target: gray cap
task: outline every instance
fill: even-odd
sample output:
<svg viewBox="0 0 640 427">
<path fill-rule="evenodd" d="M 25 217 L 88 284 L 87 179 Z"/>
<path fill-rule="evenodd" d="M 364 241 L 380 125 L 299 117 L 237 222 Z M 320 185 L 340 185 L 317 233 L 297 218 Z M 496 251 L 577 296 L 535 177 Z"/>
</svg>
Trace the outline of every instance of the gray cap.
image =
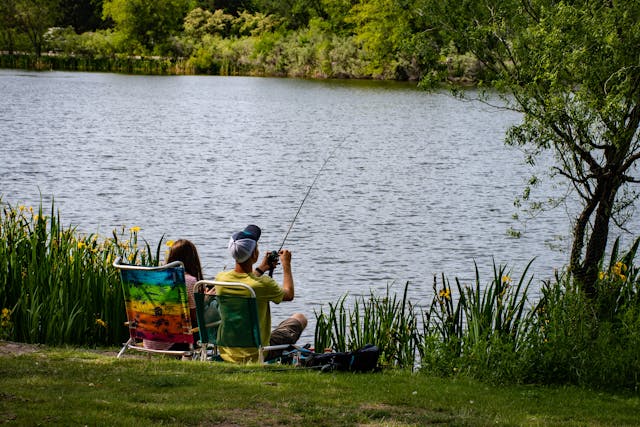
<svg viewBox="0 0 640 427">
<path fill-rule="evenodd" d="M 255 225 L 248 225 L 244 230 L 234 233 L 231 237 L 228 246 L 228 248 L 232 256 L 237 262 L 242 263 L 249 259 L 255 250 L 259 238 L 261 234 L 261 229 Z"/>
</svg>

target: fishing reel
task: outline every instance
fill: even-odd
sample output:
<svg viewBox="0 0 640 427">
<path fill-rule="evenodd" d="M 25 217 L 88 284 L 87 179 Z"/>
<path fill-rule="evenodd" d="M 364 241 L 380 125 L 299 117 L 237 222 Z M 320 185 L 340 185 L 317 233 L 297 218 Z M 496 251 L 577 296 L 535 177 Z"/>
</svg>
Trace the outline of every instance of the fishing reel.
<svg viewBox="0 0 640 427">
<path fill-rule="evenodd" d="M 279 260 L 279 256 L 278 251 L 273 250 L 268 253 L 267 257 L 267 261 L 269 265 L 269 271 L 268 273 L 271 278 L 274 270 L 277 265 Z"/>
<path fill-rule="evenodd" d="M 278 251 L 273 250 L 268 253 L 267 257 L 267 261 L 270 267 L 273 268 L 276 266 L 279 260 L 279 256 Z"/>
</svg>

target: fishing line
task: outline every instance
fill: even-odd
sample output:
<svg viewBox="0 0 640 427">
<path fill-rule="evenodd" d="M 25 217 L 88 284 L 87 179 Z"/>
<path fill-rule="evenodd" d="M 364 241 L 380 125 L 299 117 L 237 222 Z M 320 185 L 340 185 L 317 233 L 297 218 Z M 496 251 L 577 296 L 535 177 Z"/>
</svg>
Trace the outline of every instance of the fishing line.
<svg viewBox="0 0 640 427">
<path fill-rule="evenodd" d="M 269 263 L 274 266 L 269 269 L 269 275 L 271 276 L 277 262 L 279 255 L 278 255 L 284 246 L 289 234 L 293 227 L 302 208 L 315 184 L 331 158 L 332 158 L 334 154 L 342 145 L 346 140 L 346 136 L 330 153 L 328 157 L 324 161 L 320 169 L 316 174 L 312 182 L 304 196 L 291 222 L 287 231 L 284 236 L 282 243 L 277 251 L 272 251 L 269 255 Z"/>
<path fill-rule="evenodd" d="M 300 204 L 296 213 L 292 220 L 290 225 L 286 233 L 280 246 L 278 252 L 282 249 L 291 230 L 302 208 L 312 189 L 328 162 L 336 151 L 341 146 L 344 141 L 344 139 L 339 145 L 335 147 L 330 154 L 325 160 L 320 169 L 316 175 Z"/>
</svg>

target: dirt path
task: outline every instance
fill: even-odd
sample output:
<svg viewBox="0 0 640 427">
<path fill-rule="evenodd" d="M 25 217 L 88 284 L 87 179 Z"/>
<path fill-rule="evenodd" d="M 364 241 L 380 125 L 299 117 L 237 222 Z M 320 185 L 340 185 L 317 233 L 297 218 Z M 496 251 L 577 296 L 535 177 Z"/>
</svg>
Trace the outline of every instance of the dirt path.
<svg viewBox="0 0 640 427">
<path fill-rule="evenodd" d="M 34 344 L 29 344 L 21 343 L 6 341 L 0 341 L 0 356 L 14 355 L 18 355 L 37 352 L 43 348 L 43 346 Z"/>
<path fill-rule="evenodd" d="M 46 346 L 39 344 L 31 344 L 8 341 L 0 341 L 0 357 L 6 356 L 10 356 L 34 353 L 45 350 Z M 101 354 L 117 356 L 117 351 L 109 350 L 87 350 L 89 351 L 96 352 Z"/>
</svg>

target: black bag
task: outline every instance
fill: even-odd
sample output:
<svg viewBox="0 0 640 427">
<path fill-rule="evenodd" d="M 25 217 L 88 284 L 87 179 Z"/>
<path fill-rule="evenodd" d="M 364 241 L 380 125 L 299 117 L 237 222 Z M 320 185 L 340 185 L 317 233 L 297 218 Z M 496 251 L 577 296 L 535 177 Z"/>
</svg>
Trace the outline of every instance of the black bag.
<svg viewBox="0 0 640 427">
<path fill-rule="evenodd" d="M 315 353 L 301 358 L 301 365 L 306 367 L 317 368 L 324 372 L 335 371 L 368 372 L 379 371 L 378 365 L 379 351 L 378 347 L 372 344 L 367 345 L 354 351 L 349 352 Z"/>
</svg>

